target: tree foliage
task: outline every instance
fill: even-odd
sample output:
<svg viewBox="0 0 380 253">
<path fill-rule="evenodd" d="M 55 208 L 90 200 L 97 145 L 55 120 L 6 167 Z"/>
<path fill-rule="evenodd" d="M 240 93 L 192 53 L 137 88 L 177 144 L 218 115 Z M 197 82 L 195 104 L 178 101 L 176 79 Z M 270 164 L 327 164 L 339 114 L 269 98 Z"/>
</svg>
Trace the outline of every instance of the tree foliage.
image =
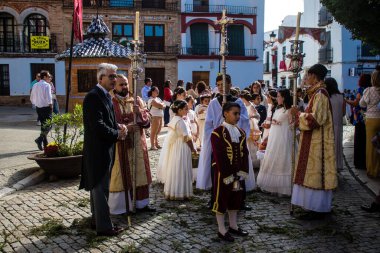
<svg viewBox="0 0 380 253">
<path fill-rule="evenodd" d="M 380 0 L 349 0 L 351 1 L 343 0 L 321 0 L 321 3 L 327 8 L 337 21 L 348 29 L 352 33 L 354 38 L 359 39 L 371 45 L 380 51 Z"/>
</svg>

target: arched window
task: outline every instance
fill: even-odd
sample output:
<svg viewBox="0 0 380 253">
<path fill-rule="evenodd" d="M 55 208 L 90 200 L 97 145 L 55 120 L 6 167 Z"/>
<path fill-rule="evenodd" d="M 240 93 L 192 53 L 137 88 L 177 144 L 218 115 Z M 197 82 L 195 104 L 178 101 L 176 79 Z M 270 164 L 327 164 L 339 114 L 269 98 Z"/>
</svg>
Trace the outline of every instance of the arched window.
<svg viewBox="0 0 380 253">
<path fill-rule="evenodd" d="M 0 52 L 14 52 L 16 48 L 15 33 L 15 21 L 14 17 L 10 14 L 4 12 L 0 12 Z"/>
<path fill-rule="evenodd" d="M 49 35 L 49 31 L 47 19 L 43 15 L 37 14 L 30 14 L 24 21 L 24 50 L 28 52 L 34 51 L 31 49 L 30 42 L 31 36 L 47 36 Z"/>
</svg>

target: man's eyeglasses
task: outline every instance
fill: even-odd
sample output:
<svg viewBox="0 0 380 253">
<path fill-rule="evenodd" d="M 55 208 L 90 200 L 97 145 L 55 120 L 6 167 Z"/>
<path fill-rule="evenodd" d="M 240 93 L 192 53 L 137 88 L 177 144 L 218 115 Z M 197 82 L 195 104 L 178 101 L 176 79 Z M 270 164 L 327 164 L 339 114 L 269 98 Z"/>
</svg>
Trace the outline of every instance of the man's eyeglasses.
<svg viewBox="0 0 380 253">
<path fill-rule="evenodd" d="M 128 83 L 120 83 L 119 85 L 120 87 L 127 86 L 128 86 Z"/>
</svg>

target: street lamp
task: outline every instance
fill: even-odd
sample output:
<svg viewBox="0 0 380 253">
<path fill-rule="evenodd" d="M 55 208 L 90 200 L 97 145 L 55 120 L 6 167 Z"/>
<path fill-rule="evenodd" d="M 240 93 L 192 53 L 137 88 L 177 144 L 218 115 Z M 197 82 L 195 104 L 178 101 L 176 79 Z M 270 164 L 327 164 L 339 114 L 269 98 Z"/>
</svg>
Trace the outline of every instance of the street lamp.
<svg viewBox="0 0 380 253">
<path fill-rule="evenodd" d="M 273 30 L 269 36 L 270 39 L 268 43 L 268 41 L 264 41 L 264 44 L 265 48 L 272 47 L 274 45 L 276 37 L 276 34 L 274 32 Z"/>
</svg>

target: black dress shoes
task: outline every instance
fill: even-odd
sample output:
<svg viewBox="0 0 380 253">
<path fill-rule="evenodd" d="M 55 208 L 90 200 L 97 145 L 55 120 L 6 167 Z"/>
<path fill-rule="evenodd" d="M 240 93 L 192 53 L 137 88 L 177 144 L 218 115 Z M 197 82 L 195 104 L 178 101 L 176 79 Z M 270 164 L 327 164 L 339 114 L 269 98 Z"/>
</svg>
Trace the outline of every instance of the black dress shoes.
<svg viewBox="0 0 380 253">
<path fill-rule="evenodd" d="M 252 207 L 248 205 L 244 204 L 241 206 L 241 210 L 247 211 L 251 211 L 252 209 Z"/>
<path fill-rule="evenodd" d="M 145 208 L 136 208 L 136 211 L 139 212 L 156 212 L 156 209 L 148 206 L 143 207 Z"/>
<path fill-rule="evenodd" d="M 43 149 L 42 144 L 42 140 L 40 138 L 36 138 L 38 139 L 35 139 L 35 143 L 36 143 L 39 150 L 42 151 Z"/>
<path fill-rule="evenodd" d="M 115 227 L 113 228 L 112 229 L 100 232 L 97 232 L 97 236 L 106 236 L 110 237 L 119 235 L 120 233 L 124 231 L 124 229 L 122 228 Z"/>
<path fill-rule="evenodd" d="M 230 228 L 229 228 L 228 232 L 235 235 L 242 236 L 248 236 L 248 232 L 245 231 L 240 228 L 237 229 L 237 230 Z"/>
<path fill-rule="evenodd" d="M 234 242 L 234 239 L 229 232 L 226 232 L 223 236 L 219 231 L 218 233 L 218 237 L 224 241 L 230 242 Z"/>
<path fill-rule="evenodd" d="M 370 204 L 372 205 L 367 206 L 369 205 L 362 205 L 361 208 L 363 210 L 370 213 L 379 212 L 380 212 L 380 204 L 378 204 L 374 202 L 372 203 Z"/>
<path fill-rule="evenodd" d="M 303 220 L 320 220 L 324 219 L 327 213 L 323 213 L 311 211 L 308 212 L 304 214 L 299 216 L 298 219 Z"/>
</svg>

